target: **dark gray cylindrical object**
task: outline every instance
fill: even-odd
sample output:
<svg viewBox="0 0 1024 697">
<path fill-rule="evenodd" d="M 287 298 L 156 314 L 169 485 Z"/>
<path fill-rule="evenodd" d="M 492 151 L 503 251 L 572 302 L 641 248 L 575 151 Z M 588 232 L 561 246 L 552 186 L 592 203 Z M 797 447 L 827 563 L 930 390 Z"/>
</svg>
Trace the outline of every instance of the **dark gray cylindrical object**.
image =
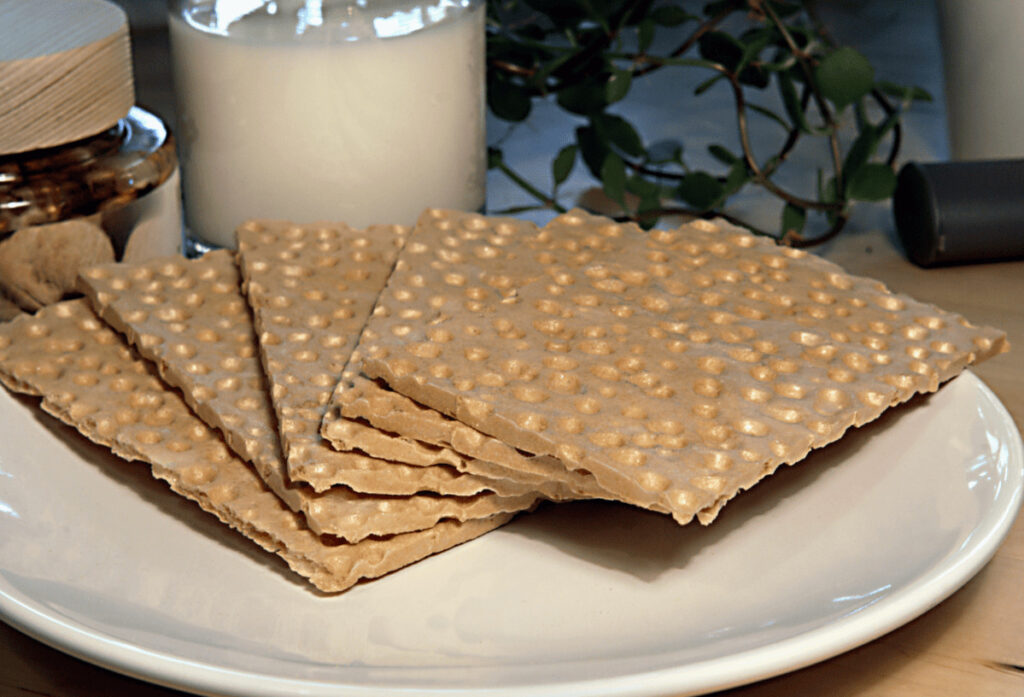
<svg viewBox="0 0 1024 697">
<path fill-rule="evenodd" d="M 1019 258 L 1024 257 L 1024 160 L 1001 160 L 997 161 L 969 161 L 921 164 L 909 163 L 901 169 L 892 203 L 897 230 L 907 255 L 915 263 L 924 267 Z"/>
</svg>

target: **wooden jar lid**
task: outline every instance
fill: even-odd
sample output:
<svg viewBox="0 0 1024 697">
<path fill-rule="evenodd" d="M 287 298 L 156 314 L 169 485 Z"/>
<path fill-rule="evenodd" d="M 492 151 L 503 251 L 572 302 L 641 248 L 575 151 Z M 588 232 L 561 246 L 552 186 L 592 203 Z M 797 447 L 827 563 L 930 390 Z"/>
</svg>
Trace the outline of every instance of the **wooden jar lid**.
<svg viewBox="0 0 1024 697">
<path fill-rule="evenodd" d="M 0 0 L 0 156 L 59 145 L 95 135 L 109 128 L 126 115 L 134 102 L 134 92 L 127 18 L 120 8 L 104 0 Z"/>
</svg>

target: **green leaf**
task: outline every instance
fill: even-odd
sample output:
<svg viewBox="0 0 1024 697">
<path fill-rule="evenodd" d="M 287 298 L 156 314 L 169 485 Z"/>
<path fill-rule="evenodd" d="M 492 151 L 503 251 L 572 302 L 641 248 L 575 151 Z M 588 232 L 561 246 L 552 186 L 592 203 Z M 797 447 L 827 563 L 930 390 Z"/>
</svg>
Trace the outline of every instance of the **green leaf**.
<svg viewBox="0 0 1024 697">
<path fill-rule="evenodd" d="M 741 159 L 723 146 L 719 144 L 713 144 L 707 147 L 709 152 L 715 159 L 724 164 L 731 166 Z"/>
<path fill-rule="evenodd" d="M 746 106 L 752 111 L 766 117 L 780 125 L 784 130 L 789 131 L 791 127 L 785 120 L 773 111 L 757 104 L 749 103 Z"/>
<path fill-rule="evenodd" d="M 670 139 L 664 139 L 651 144 L 647 149 L 647 154 L 646 159 L 648 163 L 657 165 L 669 163 L 681 163 L 684 147 L 682 143 L 676 140 Z"/>
<path fill-rule="evenodd" d="M 840 110 L 863 97 L 871 90 L 874 84 L 874 70 L 870 63 L 861 53 L 850 47 L 841 47 L 825 57 L 814 71 L 815 80 L 823 96 L 830 101 Z"/>
<path fill-rule="evenodd" d="M 777 50 L 771 61 L 765 61 L 760 64 L 765 70 L 773 73 L 777 73 L 787 71 L 794 67 L 797 63 L 797 59 L 793 54 L 783 50 Z"/>
<path fill-rule="evenodd" d="M 523 38 L 539 41 L 543 41 L 547 37 L 548 33 L 543 27 L 538 24 L 524 24 L 514 28 L 512 33 Z M 490 49 L 491 42 L 488 40 L 488 49 Z"/>
<path fill-rule="evenodd" d="M 625 26 L 635 26 L 644 21 L 649 21 L 647 18 L 653 0 L 646 0 L 643 2 L 636 2 L 624 3 L 620 0 L 609 0 L 608 4 L 610 12 L 619 14 L 618 26 L 620 29 Z"/>
<path fill-rule="evenodd" d="M 766 88 L 770 83 L 770 74 L 762 64 L 759 59 L 761 52 L 774 41 L 777 37 L 774 27 L 764 27 L 744 33 L 741 43 L 743 47 L 743 53 L 738 65 L 739 73 L 738 79 L 740 83 L 762 89 Z"/>
<path fill-rule="evenodd" d="M 650 18 L 656 23 L 663 26 L 674 27 L 697 18 L 689 13 L 682 7 L 675 5 L 665 5 L 655 8 L 650 14 Z"/>
<path fill-rule="evenodd" d="M 898 109 L 885 118 L 882 122 L 877 125 L 866 122 L 862 125 L 860 132 L 849 148 L 843 163 L 844 190 L 849 196 L 848 189 L 849 181 L 856 175 L 860 168 L 871 160 L 883 139 L 898 123 L 900 113 Z"/>
<path fill-rule="evenodd" d="M 723 194 L 723 184 L 707 173 L 698 171 L 686 175 L 681 181 L 676 190 L 678 197 L 696 209 L 703 211 L 711 209 Z"/>
<path fill-rule="evenodd" d="M 487 100 L 488 106 L 495 116 L 503 120 L 513 122 L 521 122 L 529 116 L 532 105 L 529 92 L 524 88 L 513 83 L 501 80 L 492 80 L 488 82 L 487 93 Z"/>
<path fill-rule="evenodd" d="M 744 46 L 730 35 L 719 31 L 713 31 L 702 35 L 699 41 L 699 53 L 705 59 L 720 64 L 730 71 L 735 69 L 739 65 L 744 53 Z"/>
<path fill-rule="evenodd" d="M 601 168 L 601 178 L 604 192 L 613 200 L 625 207 L 625 190 L 626 178 L 624 161 L 616 154 L 612 152 L 606 156 Z"/>
<path fill-rule="evenodd" d="M 591 122 L 602 137 L 627 155 L 634 157 L 640 157 L 644 155 L 643 143 L 636 129 L 625 119 L 616 115 L 604 113 L 591 115 Z"/>
<path fill-rule="evenodd" d="M 556 186 L 564 182 L 570 175 L 574 167 L 579 149 L 577 145 L 569 145 L 562 148 L 555 158 L 552 164 L 552 174 L 554 182 Z"/>
<path fill-rule="evenodd" d="M 822 187 L 820 180 L 820 171 L 819 173 L 819 202 L 827 204 L 835 204 L 840 203 L 840 199 L 838 186 L 835 177 L 829 177 Z M 830 225 L 835 224 L 839 218 L 838 212 L 834 210 L 825 210 L 826 219 Z"/>
<path fill-rule="evenodd" d="M 665 56 L 658 56 L 658 64 L 665 66 L 688 67 L 697 67 L 716 71 L 720 70 L 718 64 L 712 61 L 699 58 L 689 58 Z"/>
<path fill-rule="evenodd" d="M 721 201 L 735 193 L 750 181 L 751 176 L 745 164 L 742 160 L 737 160 L 730 168 L 723 184 L 723 191 L 720 197 L 720 201 L 716 202 L 715 206 L 719 205 Z"/>
<path fill-rule="evenodd" d="M 868 163 L 857 170 L 850 178 L 847 184 L 847 193 L 849 198 L 864 201 L 883 201 L 889 199 L 895 190 L 897 178 L 891 167 L 882 163 Z"/>
<path fill-rule="evenodd" d="M 514 34 L 492 34 L 487 37 L 486 49 L 488 59 L 516 65 L 527 69 L 562 53 L 546 46 L 542 43 L 545 37 L 531 38 Z"/>
<path fill-rule="evenodd" d="M 876 151 L 882 137 L 877 128 L 870 124 L 866 124 L 849 148 L 843 162 L 844 181 L 847 183 L 843 190 L 849 191 L 849 180 L 869 161 Z"/>
<path fill-rule="evenodd" d="M 885 81 L 879 81 L 875 86 L 883 93 L 905 101 L 920 101 L 931 102 L 933 99 L 930 93 L 926 90 L 917 86 L 904 86 Z"/>
<path fill-rule="evenodd" d="M 640 176 L 630 176 L 626 182 L 626 190 L 642 199 L 653 199 L 657 200 L 661 192 L 661 188 L 656 184 Z"/>
<path fill-rule="evenodd" d="M 717 73 L 699 84 L 694 90 L 694 95 L 698 96 L 704 93 L 720 80 L 726 77 L 721 73 Z"/>
<path fill-rule="evenodd" d="M 830 177 L 822 183 L 822 173 L 820 169 L 818 172 L 818 198 L 820 203 L 827 204 L 835 203 L 839 201 L 838 188 L 834 177 Z"/>
<path fill-rule="evenodd" d="M 803 26 L 799 24 L 792 23 L 787 25 L 787 29 L 798 48 L 806 50 L 813 43 L 817 43 L 820 45 L 819 37 L 814 28 L 807 26 Z"/>
<path fill-rule="evenodd" d="M 711 17 L 722 12 L 733 11 L 746 8 L 747 4 L 746 0 L 716 0 L 705 5 L 702 11 L 706 17 Z"/>
<path fill-rule="evenodd" d="M 783 210 L 781 218 L 782 234 L 788 234 L 799 235 L 803 230 L 806 223 L 806 210 L 802 207 L 787 202 Z"/>
<path fill-rule="evenodd" d="M 759 64 L 752 64 L 743 67 L 738 76 L 738 81 L 742 84 L 761 89 L 768 87 L 770 83 L 770 74 Z"/>
<path fill-rule="evenodd" d="M 641 199 L 637 207 L 636 213 L 640 227 L 645 230 L 649 230 L 657 224 L 659 217 L 655 212 L 661 208 L 661 201 L 657 199 Z"/>
<path fill-rule="evenodd" d="M 745 51 L 750 57 L 754 57 L 763 49 L 779 40 L 780 36 L 778 31 L 773 25 L 767 24 L 760 24 L 753 27 L 740 34 L 739 39 L 746 47 Z"/>
<path fill-rule="evenodd" d="M 794 127 L 798 128 L 802 132 L 808 134 L 812 132 L 812 128 L 807 121 L 806 116 L 802 107 L 800 98 L 797 93 L 794 80 L 789 72 L 780 72 L 778 75 L 778 83 L 781 95 L 786 112 Z"/>
<path fill-rule="evenodd" d="M 793 15 L 803 10 L 800 2 L 786 2 L 782 0 L 772 0 L 772 6 L 776 13 L 781 18 L 785 18 Z"/>
<path fill-rule="evenodd" d="M 557 95 L 557 103 L 564 109 L 572 113 L 585 116 L 601 111 L 607 104 L 605 84 L 608 76 L 604 76 L 600 81 L 590 80 L 582 83 L 570 85 L 560 90 Z"/>
<path fill-rule="evenodd" d="M 835 177 L 829 177 L 825 180 L 823 170 L 817 169 L 817 195 L 819 203 L 828 205 L 835 204 L 840 202 L 837 183 Z M 826 211 L 826 217 L 830 222 L 834 221 L 835 215 L 830 211 Z"/>
<path fill-rule="evenodd" d="M 632 72 L 627 70 L 614 69 L 606 84 L 605 97 L 606 102 L 610 104 L 618 101 L 624 98 L 630 89 L 632 76 Z"/>
<path fill-rule="evenodd" d="M 650 47 L 655 35 L 656 29 L 655 21 L 649 17 L 640 22 L 637 27 L 637 34 L 638 50 L 641 54 L 646 52 Z"/>
<path fill-rule="evenodd" d="M 493 169 L 499 167 L 503 162 L 503 153 L 500 149 L 492 147 L 488 147 L 487 154 L 487 165 L 488 169 Z"/>
<path fill-rule="evenodd" d="M 587 4 L 576 0 L 523 0 L 525 5 L 547 17 L 558 26 L 565 26 L 579 23 L 587 18 L 589 14 Z"/>
<path fill-rule="evenodd" d="M 542 86 L 546 87 L 549 77 L 560 69 L 574 58 L 576 54 L 575 52 L 566 50 L 543 63 L 539 68 L 531 81 L 536 84 L 538 88 Z"/>
<path fill-rule="evenodd" d="M 610 147 L 606 139 L 592 126 L 585 126 L 576 128 L 576 138 L 580 153 L 587 168 L 595 178 L 601 180 L 601 169 L 606 156 L 610 151 Z"/>
</svg>

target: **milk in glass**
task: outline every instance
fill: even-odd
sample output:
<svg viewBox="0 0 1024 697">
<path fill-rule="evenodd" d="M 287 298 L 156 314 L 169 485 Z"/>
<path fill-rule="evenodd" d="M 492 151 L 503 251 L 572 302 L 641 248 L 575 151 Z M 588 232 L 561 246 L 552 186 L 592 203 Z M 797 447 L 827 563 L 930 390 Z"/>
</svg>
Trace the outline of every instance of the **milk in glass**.
<svg viewBox="0 0 1024 697">
<path fill-rule="evenodd" d="M 435 5 L 384 3 L 316 1 L 209 0 L 184 4 L 170 19 L 187 226 L 193 236 L 214 245 L 234 246 L 233 229 L 249 218 L 342 221 L 359 228 L 374 223 L 410 223 L 428 206 L 474 210 L 483 207 L 486 164 L 484 125 L 484 9 L 481 3 L 443 2 Z"/>
</svg>

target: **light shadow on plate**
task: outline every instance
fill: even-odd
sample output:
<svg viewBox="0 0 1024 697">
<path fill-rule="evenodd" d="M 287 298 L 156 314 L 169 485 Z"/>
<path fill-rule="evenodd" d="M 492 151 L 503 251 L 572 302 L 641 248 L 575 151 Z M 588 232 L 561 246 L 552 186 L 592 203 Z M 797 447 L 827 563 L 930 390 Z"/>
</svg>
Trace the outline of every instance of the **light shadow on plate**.
<svg viewBox="0 0 1024 697">
<path fill-rule="evenodd" d="M 161 605 L 137 603 L 123 596 L 116 596 L 82 587 L 73 580 L 67 582 L 44 579 L 8 572 L 4 576 L 5 581 L 25 596 L 47 604 L 54 615 L 66 615 L 70 619 L 102 634 L 117 627 L 121 634 L 132 633 L 144 637 L 159 637 L 158 643 L 165 650 L 174 652 L 175 644 L 190 645 L 200 642 L 206 647 L 236 653 L 267 656 L 271 650 L 274 658 L 299 662 L 307 660 L 302 653 L 289 651 L 285 646 L 273 647 L 270 651 L 265 643 L 247 639 L 229 631 L 221 631 L 205 625 L 198 628 L 190 621 L 190 616 L 179 612 L 160 610 Z M 85 618 L 81 617 L 84 608 Z"/>
<path fill-rule="evenodd" d="M 911 410 L 925 408 L 929 395 L 919 395 L 906 404 L 886 411 L 880 418 L 859 428 L 852 429 L 839 440 L 823 448 L 813 451 L 801 461 L 791 466 L 783 466 L 749 490 L 739 494 L 725 506 L 711 525 L 703 526 L 695 521 L 685 526 L 678 525 L 668 516 L 613 502 L 587 501 L 553 505 L 548 503 L 531 516 L 522 516 L 510 529 L 519 535 L 548 544 L 589 563 L 630 574 L 644 581 L 653 581 L 669 570 L 682 568 L 703 549 L 714 545 L 752 525 L 757 525 L 758 519 L 786 506 L 788 499 L 810 486 L 819 477 L 851 460 L 868 441 L 883 429 L 890 428 Z"/>
<path fill-rule="evenodd" d="M 150 466 L 147 462 L 126 460 L 113 454 L 110 449 L 91 441 L 76 430 L 41 409 L 38 398 L 16 395 L 17 401 L 28 408 L 39 425 L 67 446 L 80 459 L 96 468 L 109 478 L 155 508 L 163 515 L 167 515 L 180 521 L 197 533 L 236 553 L 241 554 L 265 567 L 274 571 L 293 585 L 308 589 L 308 584 L 293 573 L 282 559 L 265 551 L 255 543 L 220 521 L 212 514 L 206 512 L 196 503 L 172 491 L 167 483 L 153 476 Z M 158 544 L 160 540 L 154 539 L 154 545 Z"/>
</svg>

